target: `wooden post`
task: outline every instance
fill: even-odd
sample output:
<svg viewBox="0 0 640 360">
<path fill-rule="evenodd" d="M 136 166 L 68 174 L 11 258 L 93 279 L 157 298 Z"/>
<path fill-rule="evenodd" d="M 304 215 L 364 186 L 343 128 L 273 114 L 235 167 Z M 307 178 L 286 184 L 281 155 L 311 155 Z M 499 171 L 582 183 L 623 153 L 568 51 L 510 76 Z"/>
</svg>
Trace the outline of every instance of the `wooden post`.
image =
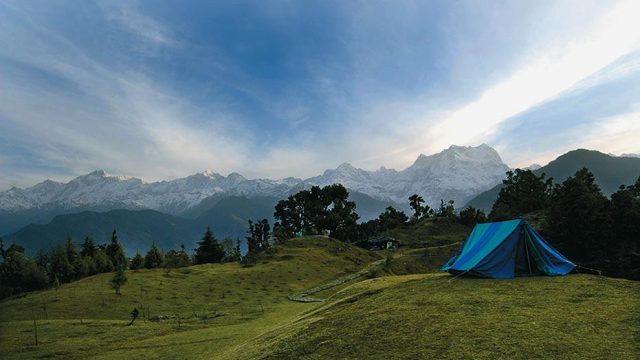
<svg viewBox="0 0 640 360">
<path fill-rule="evenodd" d="M 49 320 L 48 319 L 48 315 L 47 306 L 46 302 L 43 302 L 43 308 L 45 315 L 45 319 Z"/>
<path fill-rule="evenodd" d="M 32 307 L 32 311 L 33 321 L 34 329 L 35 345 L 38 346 L 38 337 L 37 324 L 35 314 L 35 312 Z"/>
</svg>

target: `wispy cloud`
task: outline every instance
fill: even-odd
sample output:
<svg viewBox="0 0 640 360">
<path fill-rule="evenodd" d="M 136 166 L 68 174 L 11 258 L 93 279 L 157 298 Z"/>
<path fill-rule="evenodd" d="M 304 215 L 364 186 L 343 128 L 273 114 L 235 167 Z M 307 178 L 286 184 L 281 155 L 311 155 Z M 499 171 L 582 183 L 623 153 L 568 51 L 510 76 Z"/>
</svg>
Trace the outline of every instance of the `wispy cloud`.
<svg viewBox="0 0 640 360">
<path fill-rule="evenodd" d="M 151 180 L 176 177 L 209 168 L 222 173 L 237 171 L 251 177 L 311 176 L 346 161 L 363 168 L 406 167 L 421 153 L 433 153 L 452 144 L 473 145 L 485 142 L 498 147 L 510 165 L 529 165 L 579 146 L 600 146 L 603 151 L 638 152 L 629 140 L 640 131 L 631 125 L 620 132 L 606 132 L 637 120 L 629 105 L 638 102 L 638 85 L 627 84 L 640 75 L 640 58 L 627 55 L 640 49 L 640 25 L 635 18 L 640 6 L 632 1 L 605 3 L 594 1 L 501 4 L 469 2 L 335 3 L 308 4 L 267 2 L 249 8 L 223 2 L 181 4 L 177 12 L 175 3 L 137 2 L 83 2 L 81 12 L 72 3 L 45 3 L 37 8 L 28 2 L 0 3 L 0 189 L 48 177 L 62 179 L 98 168 Z M 596 128 L 610 143 L 587 136 Z M 535 139 L 522 129 L 524 122 L 537 131 Z"/>
<path fill-rule="evenodd" d="M 515 135 L 503 133 L 502 125 L 514 120 L 516 116 L 542 104 L 566 96 L 568 92 L 575 93 L 623 78 L 637 70 L 637 64 L 634 60 L 601 72 L 622 57 L 640 49 L 640 25 L 633 16 L 640 11 L 640 7 L 634 0 L 613 3 L 603 13 L 593 12 L 590 20 L 577 25 L 566 18 L 579 3 L 568 3 L 561 10 L 564 15 L 542 32 L 560 39 L 542 38 L 519 59 L 519 63 L 482 91 L 475 99 L 465 102 L 455 96 L 466 92 L 465 88 L 448 91 L 417 93 L 401 96 L 382 90 L 371 83 L 371 74 L 361 69 L 350 75 L 347 83 L 336 86 L 335 70 L 328 67 L 316 69 L 317 87 L 338 103 L 347 97 L 352 103 L 351 112 L 344 112 L 342 152 L 358 165 L 369 169 L 382 165 L 400 168 L 410 165 L 419 152 L 434 153 L 452 144 L 475 145 L 484 142 L 500 146 L 502 137 Z M 378 55 L 366 51 L 355 54 L 358 64 L 365 64 L 364 69 L 379 66 Z M 458 57 L 474 56 L 476 62 L 482 53 L 470 54 L 458 53 Z M 572 36 L 563 33 L 564 27 L 571 28 Z M 402 44 L 402 38 L 398 47 L 410 48 L 410 44 Z M 393 52 L 384 52 L 387 57 L 398 56 Z M 484 75 L 475 73 L 470 82 Z M 520 141 L 535 141 L 522 135 Z M 543 19 L 535 19 L 542 26 L 546 25 Z M 388 33 L 397 35 L 397 29 L 390 29 Z M 412 22 L 413 16 L 402 25 Z"/>
<path fill-rule="evenodd" d="M 637 153 L 640 148 L 638 141 L 638 137 L 640 133 L 640 106 L 638 103 L 633 111 L 605 118 L 601 118 L 591 123 L 576 127 L 565 135 L 572 141 L 558 144 L 554 148 L 540 149 L 521 154 L 521 159 L 527 159 L 512 165 L 514 166 L 525 167 L 533 163 L 537 163 L 543 165 L 554 159 L 560 154 L 579 148 L 588 149 L 593 149 L 616 155 L 620 155 L 624 153 Z"/>
<path fill-rule="evenodd" d="M 634 153 L 640 151 L 640 144 L 638 144 L 638 136 L 640 133 L 640 103 L 635 105 L 635 111 L 604 119 L 596 126 L 589 128 L 577 129 L 576 136 L 579 140 L 577 141 L 583 148 L 594 149 L 600 149 L 618 155 L 625 153 Z M 577 133 L 582 129 L 582 137 Z"/>
<path fill-rule="evenodd" d="M 640 47 L 640 24 L 636 16 L 640 11 L 640 4 L 634 1 L 627 1 L 619 4 L 601 18 L 588 41 L 577 43 L 564 44 L 562 49 L 553 49 L 540 55 L 529 63 L 523 66 L 507 79 L 485 91 L 479 99 L 454 111 L 444 120 L 435 122 L 426 133 L 425 138 L 432 140 L 432 148 L 437 149 L 452 143 L 459 144 L 477 143 L 493 135 L 498 124 L 520 113 L 554 97 L 571 88 L 585 78 Z"/>
<path fill-rule="evenodd" d="M 39 162 L 52 163 L 67 170 L 68 176 L 82 173 L 98 168 L 155 179 L 175 177 L 207 168 L 230 172 L 242 167 L 246 160 L 246 139 L 232 115 L 224 112 L 214 112 L 194 106 L 186 99 L 169 89 L 160 86 L 144 75 L 133 71 L 124 73 L 113 70 L 97 61 L 54 30 L 33 22 L 25 21 L 28 17 L 12 17 L 8 15 L 1 17 L 6 26 L 12 25 L 10 31 L 0 35 L 0 56 L 18 65 L 46 75 L 44 79 L 38 78 L 25 81 L 21 71 L 7 72 L 0 88 L 0 115 L 3 119 L 0 128 L 11 134 L 12 140 L 20 143 L 36 156 Z M 8 168 L 0 177 L 0 183 L 12 184 L 18 177 Z M 67 89 L 59 87 L 60 82 L 69 85 Z M 42 169 L 44 178 L 51 169 Z"/>
<path fill-rule="evenodd" d="M 162 46 L 177 46 L 179 43 L 170 29 L 154 19 L 141 13 L 138 8 L 138 1 L 119 2 L 107 1 L 99 1 L 98 4 L 103 11 L 107 19 L 116 23 L 124 30 L 136 36 L 149 43 Z"/>
</svg>

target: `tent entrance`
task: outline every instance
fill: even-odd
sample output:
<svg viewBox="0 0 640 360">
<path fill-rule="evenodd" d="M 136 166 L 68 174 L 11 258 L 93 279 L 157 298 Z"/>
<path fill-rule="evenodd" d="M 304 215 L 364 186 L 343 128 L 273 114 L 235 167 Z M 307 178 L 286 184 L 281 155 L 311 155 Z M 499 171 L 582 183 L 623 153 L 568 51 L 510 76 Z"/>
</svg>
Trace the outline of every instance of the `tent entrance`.
<svg viewBox="0 0 640 360">
<path fill-rule="evenodd" d="M 531 238 L 524 227 L 519 228 L 520 234 L 516 249 L 514 269 L 514 276 L 529 276 L 538 275 L 541 273 L 538 269 L 532 248 L 533 247 Z"/>
</svg>

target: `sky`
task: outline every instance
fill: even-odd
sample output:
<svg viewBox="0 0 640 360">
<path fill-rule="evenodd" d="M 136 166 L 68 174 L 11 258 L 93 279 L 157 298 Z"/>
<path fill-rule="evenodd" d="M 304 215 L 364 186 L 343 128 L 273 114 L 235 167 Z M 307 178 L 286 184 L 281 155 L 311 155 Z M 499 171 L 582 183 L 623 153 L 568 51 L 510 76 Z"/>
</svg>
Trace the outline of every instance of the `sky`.
<svg viewBox="0 0 640 360">
<path fill-rule="evenodd" d="M 48 178 L 63 181 L 97 169 L 152 181 L 182 177 L 207 169 L 223 174 L 238 172 L 250 178 L 311 177 L 345 162 L 367 170 L 383 167 L 404 169 L 421 154 L 433 154 L 454 144 L 472 146 L 485 143 L 494 147 L 510 167 L 544 164 L 567 151 L 582 147 L 615 154 L 640 152 L 640 1 L 403 1 L 309 1 L 194 1 L 127 1 L 1 0 L 0 5 L 0 190 L 29 186 Z"/>
</svg>

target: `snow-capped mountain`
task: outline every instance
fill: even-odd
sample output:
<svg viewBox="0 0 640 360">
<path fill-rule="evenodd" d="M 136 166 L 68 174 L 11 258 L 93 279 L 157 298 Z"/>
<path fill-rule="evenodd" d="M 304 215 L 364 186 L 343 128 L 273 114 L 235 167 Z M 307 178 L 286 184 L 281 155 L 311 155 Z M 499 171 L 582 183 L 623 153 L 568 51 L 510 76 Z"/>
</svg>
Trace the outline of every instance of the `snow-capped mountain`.
<svg viewBox="0 0 640 360">
<path fill-rule="evenodd" d="M 225 176 L 209 171 L 170 181 L 146 182 L 137 178 L 110 175 L 100 170 L 76 178 L 67 183 L 61 183 L 48 180 L 25 189 L 14 188 L 0 193 L 0 212 L 14 212 L 42 208 L 58 208 L 67 209 L 93 207 L 100 208 L 151 209 L 174 214 L 179 214 L 192 208 L 211 196 L 258 196 L 283 197 L 294 191 L 313 185 L 324 185 L 340 183 L 352 190 L 366 194 L 376 199 L 404 204 L 409 196 L 415 193 L 422 195 L 429 205 L 434 206 L 442 199 L 447 200 L 452 199 L 458 204 L 463 204 L 474 195 L 490 188 L 499 183 L 508 169 L 496 151 L 486 144 L 475 147 L 453 146 L 431 156 L 420 155 L 413 165 L 401 171 L 383 168 L 375 171 L 362 170 L 346 163 L 333 170 L 326 170 L 322 175 L 306 179 L 288 178 L 280 180 L 260 179 L 247 179 L 236 172 Z"/>
<path fill-rule="evenodd" d="M 286 181 L 279 181 L 264 179 L 249 180 L 236 173 L 225 176 L 209 171 L 170 181 L 146 182 L 137 178 L 110 175 L 101 170 L 97 170 L 86 175 L 80 176 L 65 184 L 49 180 L 25 189 L 13 188 L 0 194 L 0 211 L 12 212 L 44 207 L 60 207 L 65 209 L 79 207 L 121 208 L 130 209 L 152 209 L 174 214 L 180 213 L 198 204 L 204 199 L 217 194 L 232 196 L 240 195 L 251 196 L 280 196 L 286 194 L 292 186 Z"/>
<path fill-rule="evenodd" d="M 640 153 L 624 153 L 619 156 L 621 157 L 629 157 L 640 158 Z"/>
<path fill-rule="evenodd" d="M 325 171 L 323 175 L 305 180 L 310 184 L 323 185 L 334 183 L 341 183 L 348 188 L 361 192 L 381 200 L 389 200 L 400 203 L 405 203 L 412 194 L 422 195 L 428 205 L 433 206 L 438 205 L 440 200 L 453 200 L 458 204 L 462 204 L 474 195 L 500 183 L 509 167 L 503 163 L 498 153 L 488 145 L 483 144 L 475 147 L 452 146 L 436 154 L 428 156 L 421 154 L 413 164 L 406 169 L 399 171 L 382 168 L 375 171 L 367 171 L 355 168 L 348 164 L 342 164 L 337 169 Z"/>
</svg>

